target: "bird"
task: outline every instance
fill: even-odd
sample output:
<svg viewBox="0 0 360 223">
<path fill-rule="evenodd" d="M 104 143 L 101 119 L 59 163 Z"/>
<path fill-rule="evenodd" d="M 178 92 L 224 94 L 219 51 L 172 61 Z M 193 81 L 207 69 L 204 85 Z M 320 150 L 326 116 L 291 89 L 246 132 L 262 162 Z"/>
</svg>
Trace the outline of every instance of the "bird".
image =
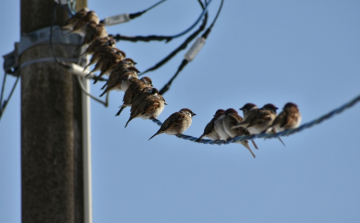
<svg viewBox="0 0 360 223">
<path fill-rule="evenodd" d="M 80 21 L 84 18 L 89 10 L 88 8 L 83 8 L 78 11 L 78 12 L 68 19 L 65 23 L 66 24 L 62 26 L 61 29 L 66 30 L 73 30 L 74 26 Z"/>
<path fill-rule="evenodd" d="M 223 120 L 223 124 L 225 132 L 232 138 L 239 136 L 248 135 L 250 135 L 249 131 L 242 127 L 234 128 L 232 128 L 233 126 L 242 121 L 243 121 L 243 119 L 234 108 L 230 108 L 226 110 L 224 114 L 225 116 Z M 239 143 L 243 145 L 243 146 L 247 148 L 254 158 L 256 157 L 249 145 L 247 140 L 243 140 L 245 141 L 237 141 L 237 143 Z M 256 144 L 255 143 L 255 148 L 257 148 Z"/>
<path fill-rule="evenodd" d="M 196 115 L 196 114 L 189 109 L 188 108 L 184 108 L 177 112 L 176 112 L 170 115 L 164 122 L 161 126 L 159 130 L 152 136 L 148 139 L 150 140 L 157 135 L 164 133 L 165 133 L 169 135 L 176 135 L 181 134 L 190 127 L 190 126 L 192 122 L 192 117 Z"/>
<path fill-rule="evenodd" d="M 138 79 L 138 74 L 139 72 L 136 67 L 129 67 L 116 79 L 117 80 L 112 83 L 109 83 L 103 92 L 100 96 L 100 97 L 106 93 L 112 90 L 125 91 L 126 91 L 130 84 L 130 81 L 128 81 L 132 78 L 134 78 Z"/>
<path fill-rule="evenodd" d="M 252 118 L 248 118 L 243 121 L 238 123 L 238 124 L 233 126 L 233 128 L 242 127 L 246 128 L 251 134 L 258 134 L 265 130 L 265 129 L 271 125 L 274 120 L 276 116 L 276 111 L 278 108 L 272 104 L 267 104 L 262 107 L 262 108 L 258 109 L 256 114 Z"/>
<path fill-rule="evenodd" d="M 302 117 L 297 105 L 291 102 L 289 102 L 285 104 L 285 105 L 282 112 L 277 116 L 273 122 L 267 129 L 263 131 L 264 133 L 270 131 L 274 133 L 283 131 L 285 130 L 297 128 L 300 125 Z"/>
<path fill-rule="evenodd" d="M 126 71 L 128 67 L 133 67 L 137 64 L 133 59 L 129 58 L 125 58 L 125 59 L 121 61 L 117 64 L 115 68 L 112 69 L 109 75 L 109 77 L 107 81 L 101 89 L 103 89 L 108 85 L 114 85 L 117 81 L 120 76 Z"/>
<path fill-rule="evenodd" d="M 256 115 L 258 108 L 255 104 L 251 103 L 246 103 L 243 107 L 239 109 L 239 110 L 243 111 L 243 115 L 245 120 L 250 117 L 251 118 L 255 115 Z"/>
<path fill-rule="evenodd" d="M 114 116 L 119 116 L 124 108 L 125 108 L 132 105 L 133 102 L 143 93 L 144 93 L 143 90 L 148 87 L 152 88 L 152 80 L 148 77 L 142 77 L 141 79 L 131 78 L 129 81 L 131 82 L 123 97 L 123 103 L 120 107 L 120 109 L 116 115 Z"/>
<path fill-rule="evenodd" d="M 74 25 L 70 31 L 64 34 L 64 36 L 69 35 L 67 34 L 75 33 L 80 35 L 83 36 L 85 35 L 85 31 L 87 23 L 94 21 L 97 25 L 98 24 L 100 20 L 99 19 L 96 13 L 97 12 L 91 11 L 87 11 L 86 15 L 82 17 L 82 18 L 78 20 L 78 22 L 74 24 Z"/>
<path fill-rule="evenodd" d="M 107 53 L 103 56 L 103 58 L 98 61 L 95 67 L 90 73 L 93 72 L 98 69 L 101 71 L 99 75 L 94 79 L 94 84 L 104 75 L 109 75 L 114 67 L 116 67 L 119 62 L 125 59 L 126 54 L 123 51 L 119 50 L 119 51 Z"/>
<path fill-rule="evenodd" d="M 98 24 L 93 21 L 90 21 L 85 27 L 85 35 L 82 42 L 78 47 L 76 50 L 84 46 L 86 46 L 92 43 L 95 39 L 99 38 L 108 37 L 108 33 L 107 32 L 104 24 L 102 23 L 100 23 Z"/>
<path fill-rule="evenodd" d="M 131 112 L 130 117 L 125 126 L 125 128 L 126 128 L 130 121 L 135 118 L 141 118 L 145 120 L 150 119 L 154 119 L 158 117 L 160 115 L 164 108 L 165 103 L 166 103 L 164 98 L 160 95 L 158 89 L 154 88 L 151 88 L 146 92 L 139 97 L 132 103 L 131 108 Z"/>
<path fill-rule="evenodd" d="M 109 46 L 111 46 L 113 49 L 116 45 L 116 43 L 112 36 L 108 35 L 109 36 L 102 37 L 98 37 L 88 45 L 88 46 L 84 52 L 81 56 L 88 55 L 88 54 L 92 54 L 100 47 L 104 45 Z"/>
<path fill-rule="evenodd" d="M 217 119 L 223 114 L 225 113 L 225 110 L 223 109 L 218 109 L 211 120 L 206 126 L 203 133 L 195 142 L 200 142 L 202 138 L 206 137 L 210 138 L 210 139 L 215 141 L 216 140 L 220 140 L 220 138 L 218 134 L 215 130 L 214 124 Z"/>
<path fill-rule="evenodd" d="M 109 53 L 115 53 L 118 51 L 120 51 L 126 58 L 126 56 L 125 52 L 121 51 L 118 49 L 108 45 L 102 45 L 96 49 L 93 53 L 89 63 L 84 67 L 84 70 L 85 72 L 86 68 L 93 64 L 97 63 L 102 59 L 105 57 L 103 56 Z M 100 64 L 99 64 L 100 66 L 102 65 Z"/>
<path fill-rule="evenodd" d="M 227 134 L 224 128 L 223 122 L 223 118 L 224 119 L 226 115 L 225 116 L 225 112 L 221 114 L 220 114 L 218 118 L 214 121 L 214 128 L 219 137 L 220 140 L 228 141 L 228 139 L 232 138 Z"/>
</svg>

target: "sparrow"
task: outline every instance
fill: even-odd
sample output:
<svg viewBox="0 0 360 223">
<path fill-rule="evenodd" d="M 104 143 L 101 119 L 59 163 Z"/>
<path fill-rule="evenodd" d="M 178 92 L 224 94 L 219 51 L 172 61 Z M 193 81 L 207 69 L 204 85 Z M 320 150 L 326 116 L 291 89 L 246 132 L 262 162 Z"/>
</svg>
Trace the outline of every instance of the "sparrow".
<svg viewBox="0 0 360 223">
<path fill-rule="evenodd" d="M 131 112 L 130 117 L 125 126 L 125 128 L 126 128 L 130 121 L 135 118 L 141 118 L 145 120 L 150 119 L 154 119 L 158 117 L 160 115 L 164 108 L 165 103 L 166 103 L 164 98 L 160 95 L 158 89 L 154 88 L 151 88 L 151 89 L 144 93 L 133 102 L 131 106 Z"/>
<path fill-rule="evenodd" d="M 234 108 L 230 108 L 225 111 L 225 116 L 223 120 L 224 129 L 227 134 L 232 138 L 239 136 L 248 135 L 250 135 L 249 131 L 242 127 L 235 128 L 231 128 L 234 126 L 238 123 L 242 121 L 243 121 L 243 119 Z M 243 140 L 245 141 L 237 141 L 237 143 L 239 143 L 243 145 L 243 146 L 247 148 L 254 158 L 256 157 L 254 153 L 252 151 L 249 145 L 247 140 Z M 254 144 L 255 148 L 257 148 L 256 144 Z"/>
<path fill-rule="evenodd" d="M 160 134 L 165 133 L 169 135 L 177 135 L 182 133 L 189 128 L 192 122 L 192 117 L 196 115 L 196 114 L 191 111 L 191 110 L 187 108 L 183 108 L 178 112 L 176 112 L 169 116 L 164 122 L 161 126 L 159 130 L 152 136 L 149 139 L 149 140 L 156 136 Z"/>
<path fill-rule="evenodd" d="M 153 85 L 152 84 L 152 80 L 148 77 L 142 77 L 140 80 L 135 78 L 132 78 L 128 81 L 130 81 L 130 84 L 123 97 L 123 103 L 120 107 L 120 109 L 116 115 L 114 116 L 119 116 L 124 108 L 125 108 L 132 105 L 132 104 L 143 92 L 144 94 L 143 89 L 148 90 L 144 88 L 150 87 L 150 89 Z"/>
<path fill-rule="evenodd" d="M 103 56 L 105 54 L 109 52 L 115 51 L 113 50 L 116 49 L 111 46 L 106 45 L 102 45 L 96 49 L 93 53 L 89 63 L 84 67 L 84 72 L 86 69 L 86 68 L 93 64 L 97 63 Z"/>
<path fill-rule="evenodd" d="M 242 108 L 238 109 L 243 111 L 243 115 L 245 120 L 249 118 L 249 117 L 252 118 L 255 114 L 256 116 L 258 108 L 255 104 L 251 103 L 246 103 L 248 104 L 245 104 Z"/>
<path fill-rule="evenodd" d="M 128 81 L 132 78 L 134 78 L 138 79 L 138 75 L 139 71 L 134 67 L 128 67 L 127 70 L 120 75 L 119 76 L 114 82 L 110 83 L 108 81 L 108 84 L 106 88 L 100 96 L 100 97 L 106 93 L 112 90 L 125 91 L 126 91 L 130 84 L 130 81 Z"/>
<path fill-rule="evenodd" d="M 78 48 L 89 45 L 91 43 L 97 38 L 109 37 L 107 32 L 104 24 L 102 23 L 100 23 L 98 24 L 93 21 L 90 21 L 85 27 L 85 35 L 81 44 Z"/>
<path fill-rule="evenodd" d="M 89 10 L 88 8 L 83 8 L 80 10 L 74 15 L 66 21 L 64 26 L 61 27 L 61 29 L 66 30 L 73 30 L 74 26 L 80 21 L 84 18 Z"/>
<path fill-rule="evenodd" d="M 258 134 L 265 130 L 265 129 L 271 125 L 274 120 L 276 116 L 276 112 L 277 108 L 272 104 L 267 104 L 262 107 L 262 108 L 258 109 L 256 115 L 255 115 L 251 118 L 247 118 L 247 119 L 243 121 L 238 123 L 237 125 L 233 126 L 233 128 L 242 127 L 246 128 L 251 134 Z"/>
<path fill-rule="evenodd" d="M 75 33 L 80 35 L 83 36 L 85 35 L 86 25 L 91 22 L 96 22 L 94 23 L 98 24 L 100 20 L 99 19 L 97 15 L 94 11 L 88 11 L 85 16 L 80 19 L 73 27 L 72 30 L 65 34 L 64 34 L 65 36 L 72 33 Z"/>
<path fill-rule="evenodd" d="M 225 116 L 225 112 L 221 114 L 220 114 L 218 118 L 214 121 L 214 128 L 219 137 L 220 140 L 224 140 L 227 141 L 231 138 L 226 132 L 224 128 L 223 122 L 223 118 L 224 119 L 226 115 Z"/>
<path fill-rule="evenodd" d="M 96 38 L 93 42 L 92 41 L 86 49 L 84 53 L 80 56 L 89 55 L 87 54 L 92 54 L 100 47 L 104 45 L 109 46 L 111 46 L 113 49 L 116 45 L 116 43 L 112 36 L 109 35 L 104 37 L 100 37 Z"/>
<path fill-rule="evenodd" d="M 283 131 L 285 130 L 297 128 L 300 124 L 302 117 L 297 105 L 293 103 L 289 102 L 284 107 L 282 112 L 278 115 L 270 126 L 265 130 L 264 129 L 264 133 L 270 131 L 274 133 Z"/>
<path fill-rule="evenodd" d="M 130 58 L 126 58 L 118 63 L 115 68 L 112 69 L 110 73 L 109 77 L 107 81 L 101 89 L 104 89 L 108 84 L 113 85 L 122 74 L 126 71 L 128 67 L 133 67 L 137 64 L 134 60 Z"/>
<path fill-rule="evenodd" d="M 203 133 L 195 142 L 200 142 L 201 139 L 205 137 L 207 137 L 211 139 L 212 140 L 217 141 L 215 140 L 220 140 L 220 138 L 218 134 L 215 130 L 214 124 L 217 119 L 223 114 L 225 113 L 225 110 L 221 109 L 218 109 L 211 120 L 206 126 Z"/>
<path fill-rule="evenodd" d="M 100 62 L 100 74 L 95 78 L 94 83 L 94 84 L 104 75 L 109 75 L 114 67 L 116 67 L 119 62 L 125 59 L 126 54 L 122 51 L 118 50 L 120 51 L 114 52 L 116 53 L 105 54 L 103 58 L 104 59 L 99 60 L 94 69 L 94 71 Z"/>
<path fill-rule="evenodd" d="M 124 59 L 125 59 L 126 55 L 125 52 L 122 51 L 116 48 L 110 48 L 112 49 L 107 48 L 109 49 L 104 51 L 106 52 L 100 53 L 100 57 L 97 60 L 95 67 L 90 71 L 88 75 L 89 75 L 94 72 L 100 70 L 101 72 L 99 76 L 95 79 L 94 84 L 100 79 L 103 74 L 107 74 L 109 73 L 108 70 L 111 66 L 116 66 L 113 64 L 115 64 Z"/>
</svg>

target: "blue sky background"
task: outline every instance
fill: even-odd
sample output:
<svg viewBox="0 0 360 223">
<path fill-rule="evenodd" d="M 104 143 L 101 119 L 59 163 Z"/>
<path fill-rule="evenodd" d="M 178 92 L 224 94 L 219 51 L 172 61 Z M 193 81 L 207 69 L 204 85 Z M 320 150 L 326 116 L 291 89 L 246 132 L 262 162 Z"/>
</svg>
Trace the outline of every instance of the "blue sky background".
<svg viewBox="0 0 360 223">
<path fill-rule="evenodd" d="M 157 130 L 158 126 L 150 121 L 135 119 L 124 129 L 129 113 L 129 109 L 124 110 L 120 117 L 114 117 L 124 93 L 114 92 L 110 94 L 110 104 L 107 109 L 95 101 L 91 101 L 93 203 L 93 222 L 275 222 L 279 223 L 328 222 L 360 222 L 360 135 L 359 104 L 332 119 L 305 131 L 283 138 L 286 148 L 276 139 L 267 140 L 257 139 L 259 150 L 254 151 L 258 157 L 254 160 L 247 150 L 239 144 L 222 146 L 202 145 L 163 134 L 147 141 Z M 352 99 L 360 93 L 360 2 L 347 0 L 287 1 L 225 1 L 222 12 L 204 47 L 197 56 L 180 74 L 169 91 L 164 96 L 168 104 L 159 118 L 162 122 L 172 113 L 187 106 L 197 114 L 193 120 L 193 125 L 184 133 L 199 137 L 217 109 L 233 108 L 238 109 L 249 101 L 261 106 L 270 102 L 281 108 L 288 101 L 298 104 L 305 124 Z M 20 201 L 20 84 L 0 121 L 0 222 L 19 223 L 21 218 Z M 108 33 L 130 35 L 171 35 L 179 33 L 189 27 L 201 13 L 196 0 L 177 1 L 169 0 L 153 10 L 129 23 L 108 27 Z M 142 43 L 118 42 L 117 46 L 138 63 L 137 68 L 142 72 L 162 59 L 187 37 L 183 37 L 167 43 L 162 42 Z M 20 18 L 19 1 L 8 1 L 5 7 L 0 8 L 3 32 L 0 43 L 2 56 L 13 50 L 15 42 L 20 40 Z M 106 0 L 98 1 L 88 0 L 89 8 L 96 11 L 100 18 L 125 12 L 138 12 L 156 2 L 143 0 L 123 1 Z M 156 87 L 161 88 L 176 71 L 184 56 L 185 50 L 156 72 L 148 73 Z M 220 0 L 213 0 L 209 9 L 210 22 L 215 15 Z M 100 95 L 102 83 L 90 86 L 94 95 Z M 9 77 L 5 93 L 9 92 L 14 78 Z"/>
</svg>

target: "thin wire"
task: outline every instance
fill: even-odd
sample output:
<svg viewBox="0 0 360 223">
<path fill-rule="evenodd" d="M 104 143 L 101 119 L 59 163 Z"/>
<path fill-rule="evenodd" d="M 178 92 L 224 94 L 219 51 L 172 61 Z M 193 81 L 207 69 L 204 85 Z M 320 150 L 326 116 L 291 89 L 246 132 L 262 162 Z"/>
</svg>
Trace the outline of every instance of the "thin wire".
<svg viewBox="0 0 360 223">
<path fill-rule="evenodd" d="M 2 106 L 3 96 L 4 92 L 6 79 L 7 75 L 7 73 L 5 73 L 4 76 L 2 84 L 2 86 L 0 98 L 0 109 Z"/>
<path fill-rule="evenodd" d="M 185 49 L 186 49 L 187 45 L 201 32 L 205 29 L 207 22 L 208 17 L 208 13 L 206 13 L 204 17 L 202 25 L 199 28 L 199 29 L 189 36 L 182 44 L 169 54 L 169 55 L 152 67 L 147 69 L 146 71 L 145 71 L 138 75 L 141 76 L 150 71 L 153 71 L 159 68 L 171 59 L 181 51 Z M 198 0 L 199 3 L 202 9 L 204 9 L 204 5 L 202 4 L 201 0 Z"/>
<path fill-rule="evenodd" d="M 169 90 L 172 83 L 181 71 L 188 63 L 189 62 L 187 59 L 183 59 L 183 60 L 174 76 L 169 80 L 167 84 L 165 84 L 163 88 L 158 92 L 163 95 L 165 93 Z M 212 23 L 204 33 L 202 36 L 204 39 L 208 39 L 207 38 L 210 33 L 212 28 L 216 22 L 219 15 L 222 9 L 223 4 L 224 0 L 221 0 L 221 3 L 218 10 L 216 15 Z"/>
<path fill-rule="evenodd" d="M 197 143 L 208 144 L 214 145 L 214 144 L 218 145 L 234 143 L 238 141 L 251 140 L 251 139 L 262 138 L 268 139 L 271 138 L 276 138 L 282 136 L 288 136 L 314 126 L 315 125 L 319 124 L 325 120 L 329 119 L 336 115 L 353 106 L 360 101 L 360 95 L 355 98 L 347 103 L 337 108 L 318 118 L 310 122 L 304 124 L 297 128 L 283 131 L 278 133 L 272 134 L 260 134 L 245 136 L 239 136 L 232 139 L 226 142 L 227 141 L 221 140 L 217 140 L 215 141 L 206 139 L 202 139 L 199 141 L 197 141 Z M 191 136 L 182 134 L 178 134 L 176 137 L 195 142 L 198 138 Z M 156 119 L 151 119 L 151 122 L 152 121 L 160 126 L 162 125 L 162 122 Z"/>
<path fill-rule="evenodd" d="M 2 103 L 2 99 L 1 97 L 0 112 L 0 119 L 1 121 L 2 114 L 3 114 L 8 103 L 11 98 L 12 95 L 16 87 L 20 77 L 20 76 L 21 75 L 17 76 L 17 78 L 11 91 L 9 95 L 7 100 L 4 100 L 4 103 Z"/>
<path fill-rule="evenodd" d="M 106 107 L 108 107 L 108 104 L 109 92 L 107 93 L 105 101 L 103 101 L 99 99 L 87 92 L 85 86 L 83 84 L 80 76 L 77 76 L 78 84 L 79 82 L 80 87 L 85 94 L 96 101 L 102 104 Z"/>
<path fill-rule="evenodd" d="M 179 37 L 185 34 L 195 27 L 200 21 L 207 11 L 208 7 L 212 0 L 209 0 L 202 12 L 201 14 L 195 22 L 194 24 L 184 31 L 178 34 L 169 36 L 158 36 L 154 35 L 146 36 L 135 36 L 133 37 L 123 36 L 119 34 L 115 35 L 113 35 L 113 38 L 117 41 L 121 40 L 125 40 L 134 42 L 139 41 L 144 41 L 146 42 L 155 40 L 159 41 L 166 40 L 166 42 L 168 42 L 175 38 Z"/>
</svg>

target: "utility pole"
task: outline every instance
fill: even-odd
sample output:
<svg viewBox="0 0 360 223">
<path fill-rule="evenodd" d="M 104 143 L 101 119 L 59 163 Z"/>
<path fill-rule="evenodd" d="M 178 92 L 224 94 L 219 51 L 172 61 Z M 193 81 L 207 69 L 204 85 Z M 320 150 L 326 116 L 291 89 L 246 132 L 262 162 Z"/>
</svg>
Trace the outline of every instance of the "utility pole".
<svg viewBox="0 0 360 223">
<path fill-rule="evenodd" d="M 41 62 L 41 58 L 52 58 L 49 42 L 32 46 L 22 53 L 19 60 L 21 64 L 31 61 L 39 61 L 30 64 L 20 69 L 21 81 L 21 195 L 22 223 L 29 223 L 67 223 L 84 222 L 84 192 L 82 146 L 82 134 L 84 130 L 82 126 L 82 93 L 78 83 L 76 77 L 54 61 Z M 53 16 L 54 6 L 54 1 L 44 0 L 21 0 L 21 34 L 24 35 L 46 27 L 50 27 Z M 57 56 L 63 58 L 77 58 L 74 54 L 76 45 L 54 43 L 54 50 Z M 68 18 L 67 11 L 59 5 L 56 9 L 56 17 L 54 25 L 62 25 Z M 86 0 L 77 0 L 77 9 L 87 6 Z"/>
</svg>

